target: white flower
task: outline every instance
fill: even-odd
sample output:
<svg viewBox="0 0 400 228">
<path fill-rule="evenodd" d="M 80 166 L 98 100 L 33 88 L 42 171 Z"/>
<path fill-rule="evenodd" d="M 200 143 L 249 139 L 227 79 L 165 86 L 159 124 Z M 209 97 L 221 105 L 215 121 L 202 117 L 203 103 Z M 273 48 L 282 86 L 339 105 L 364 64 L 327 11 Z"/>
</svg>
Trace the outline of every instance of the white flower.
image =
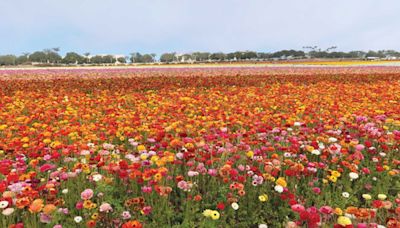
<svg viewBox="0 0 400 228">
<path fill-rule="evenodd" d="M 350 172 L 349 175 L 350 179 L 353 180 L 360 178 L 359 177 L 359 175 L 358 174 L 354 172 Z"/>
<path fill-rule="evenodd" d="M 93 181 L 97 182 L 101 180 L 102 179 L 102 175 L 100 174 L 97 174 L 93 175 Z"/>
<path fill-rule="evenodd" d="M 386 228 L 386 227 L 382 225 L 378 225 L 377 228 Z"/>
<path fill-rule="evenodd" d="M 259 224 L 258 228 L 268 228 L 268 225 L 264 224 Z"/>
<path fill-rule="evenodd" d="M 313 150 L 311 153 L 315 155 L 320 155 L 321 154 L 319 150 Z"/>
<path fill-rule="evenodd" d="M 385 157 L 386 155 L 386 153 L 382 152 L 378 154 L 382 157 Z"/>
<path fill-rule="evenodd" d="M 231 204 L 231 206 L 234 210 L 238 210 L 239 209 L 239 205 L 235 202 Z"/>
<path fill-rule="evenodd" d="M 378 199 L 383 200 L 384 200 L 388 197 L 384 194 L 378 194 Z"/>
<path fill-rule="evenodd" d="M 0 201 L 0 208 L 2 209 L 6 208 L 9 204 L 8 201 Z"/>
<path fill-rule="evenodd" d="M 344 198 L 349 198 L 350 194 L 347 192 L 343 192 L 342 195 Z"/>
<path fill-rule="evenodd" d="M 64 194 L 66 194 L 70 191 L 67 189 L 63 189 L 62 192 Z"/>
<path fill-rule="evenodd" d="M 291 157 L 291 153 L 287 152 L 285 152 L 284 155 L 284 157 Z"/>
<path fill-rule="evenodd" d="M 350 218 L 351 219 L 355 219 L 356 218 L 355 215 L 346 213 L 345 212 L 344 216 Z"/>
<path fill-rule="evenodd" d="M 333 137 L 331 137 L 327 140 L 329 140 L 329 142 L 333 143 L 337 142 L 337 139 Z"/>
<path fill-rule="evenodd" d="M 302 125 L 301 124 L 300 122 L 294 122 L 294 126 L 298 127 Z"/>
<path fill-rule="evenodd" d="M 325 149 L 325 145 L 323 143 L 320 143 L 318 144 L 319 148 L 320 149 L 322 150 Z"/>
<path fill-rule="evenodd" d="M 278 185 L 277 184 L 274 188 L 275 191 L 279 193 L 282 193 L 284 189 L 282 186 Z"/>
<path fill-rule="evenodd" d="M 16 209 L 12 208 L 7 208 L 3 210 L 2 213 L 3 215 L 7 216 L 11 215 L 14 211 Z"/>
<path fill-rule="evenodd" d="M 74 216 L 74 220 L 76 223 L 80 223 L 82 221 L 82 217 L 80 216 L 76 216 L 75 218 Z"/>
<path fill-rule="evenodd" d="M 288 130 L 289 132 L 294 130 L 291 128 L 287 128 L 287 132 Z"/>
</svg>

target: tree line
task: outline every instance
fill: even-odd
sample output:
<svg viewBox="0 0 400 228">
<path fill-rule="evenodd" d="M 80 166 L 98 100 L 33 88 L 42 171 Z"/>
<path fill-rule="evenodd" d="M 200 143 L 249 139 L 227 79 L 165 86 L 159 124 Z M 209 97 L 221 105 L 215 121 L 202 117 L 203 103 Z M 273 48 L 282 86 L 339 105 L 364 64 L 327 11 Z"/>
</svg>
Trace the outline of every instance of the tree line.
<svg viewBox="0 0 400 228">
<path fill-rule="evenodd" d="M 377 58 L 400 58 L 400 52 L 392 50 L 368 51 L 369 52 L 359 51 L 352 51 L 348 52 L 334 51 L 335 47 L 331 47 L 325 50 L 322 50 L 315 47 L 302 47 L 310 50 L 306 52 L 301 50 L 283 50 L 271 53 L 265 52 L 243 51 L 239 51 L 228 53 L 218 52 L 214 53 L 208 52 L 196 52 L 180 54 L 173 52 L 163 54 L 157 59 L 155 53 L 147 54 L 142 54 L 138 52 L 131 53 L 130 56 L 100 55 L 91 55 L 88 53 L 79 54 L 75 52 L 68 52 L 63 57 L 59 54 L 60 48 L 45 49 L 41 51 L 37 51 L 32 53 L 24 53 L 20 56 L 12 55 L 0 55 L 0 65 L 12 65 L 35 64 L 49 65 L 74 64 L 105 64 L 146 63 L 163 62 L 161 63 L 184 62 L 190 63 L 199 62 L 210 62 L 233 61 L 263 61 L 285 59 L 323 58 L 338 59 L 354 59 Z"/>
</svg>

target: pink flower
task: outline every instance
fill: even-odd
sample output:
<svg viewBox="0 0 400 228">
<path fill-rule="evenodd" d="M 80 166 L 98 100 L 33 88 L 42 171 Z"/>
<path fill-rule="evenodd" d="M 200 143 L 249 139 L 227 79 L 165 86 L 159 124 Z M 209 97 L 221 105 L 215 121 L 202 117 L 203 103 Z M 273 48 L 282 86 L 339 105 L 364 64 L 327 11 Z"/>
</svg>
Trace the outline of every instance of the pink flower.
<svg viewBox="0 0 400 228">
<path fill-rule="evenodd" d="M 113 210 L 110 204 L 108 203 L 102 203 L 100 206 L 99 211 L 101 212 L 105 212 L 107 213 L 112 211 Z"/>
<path fill-rule="evenodd" d="M 39 168 L 40 172 L 45 172 L 56 168 L 56 165 L 52 164 L 45 164 L 43 165 Z"/>
<path fill-rule="evenodd" d="M 150 214 L 152 210 L 151 206 L 145 206 L 145 208 L 144 206 L 142 210 L 144 215 L 146 215 Z"/>
<path fill-rule="evenodd" d="M 299 204 L 295 204 L 291 206 L 291 209 L 294 211 L 299 213 L 300 212 L 304 211 L 305 209 L 305 207 L 303 205 Z"/>
<path fill-rule="evenodd" d="M 79 210 L 83 209 L 83 203 L 84 202 L 80 201 L 78 202 L 77 202 L 75 207 L 77 207 L 75 208 Z"/>
<path fill-rule="evenodd" d="M 92 198 L 94 193 L 92 189 L 85 189 L 81 194 L 81 198 L 84 200 L 88 200 Z"/>
<path fill-rule="evenodd" d="M 318 210 L 323 214 L 331 214 L 333 211 L 333 209 L 329 206 L 323 206 Z"/>
<path fill-rule="evenodd" d="M 215 169 L 209 169 L 208 172 L 209 175 L 212 176 L 216 176 L 217 174 L 217 170 Z"/>
<path fill-rule="evenodd" d="M 122 214 L 122 218 L 125 220 L 132 218 L 131 217 L 131 215 L 129 211 L 124 211 Z"/>
<path fill-rule="evenodd" d="M 49 215 L 44 214 L 46 213 L 40 213 L 40 222 L 45 223 L 50 223 L 52 219 L 53 218 Z"/>
<path fill-rule="evenodd" d="M 195 171 L 188 171 L 188 176 L 191 177 L 199 175 L 199 173 Z"/>
<path fill-rule="evenodd" d="M 319 194 L 321 193 L 321 189 L 317 187 L 315 187 L 312 189 L 314 193 Z"/>
<path fill-rule="evenodd" d="M 359 144 L 355 146 L 356 151 L 361 151 L 366 147 L 364 145 L 360 144 Z"/>
<path fill-rule="evenodd" d="M 150 186 L 144 186 L 141 188 L 142 192 L 147 193 L 151 193 L 152 191 L 152 187 Z"/>
</svg>

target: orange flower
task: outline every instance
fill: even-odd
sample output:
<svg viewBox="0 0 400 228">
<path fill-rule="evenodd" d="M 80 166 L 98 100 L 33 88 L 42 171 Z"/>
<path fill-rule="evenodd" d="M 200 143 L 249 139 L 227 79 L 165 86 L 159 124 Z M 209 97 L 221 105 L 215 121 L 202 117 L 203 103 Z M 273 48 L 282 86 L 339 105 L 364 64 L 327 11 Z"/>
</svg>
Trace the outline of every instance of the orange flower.
<svg viewBox="0 0 400 228">
<path fill-rule="evenodd" d="M 44 213 L 48 215 L 53 213 L 57 208 L 54 204 L 48 204 L 44 206 L 43 211 Z"/>
<path fill-rule="evenodd" d="M 35 199 L 31 204 L 29 207 L 29 211 L 32 213 L 36 213 L 40 212 L 43 208 L 44 206 L 43 201 L 44 203 L 43 199 Z"/>
<path fill-rule="evenodd" d="M 30 201 L 28 197 L 24 197 L 17 199 L 16 203 L 16 207 L 20 209 L 21 209 L 28 206 L 30 203 Z"/>
<path fill-rule="evenodd" d="M 123 228 L 142 228 L 142 225 L 139 221 L 135 220 L 134 221 L 130 221 L 123 224 L 122 227 Z"/>
</svg>

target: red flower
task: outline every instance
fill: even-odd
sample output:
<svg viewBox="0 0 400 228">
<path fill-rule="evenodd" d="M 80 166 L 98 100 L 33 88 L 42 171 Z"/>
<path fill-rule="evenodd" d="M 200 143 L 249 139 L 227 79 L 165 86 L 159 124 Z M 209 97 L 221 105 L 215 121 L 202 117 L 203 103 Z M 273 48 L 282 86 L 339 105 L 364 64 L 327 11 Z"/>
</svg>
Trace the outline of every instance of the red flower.
<svg viewBox="0 0 400 228">
<path fill-rule="evenodd" d="M 225 204 L 222 202 L 221 202 L 217 204 L 217 208 L 220 210 L 224 210 L 225 208 Z"/>
</svg>

